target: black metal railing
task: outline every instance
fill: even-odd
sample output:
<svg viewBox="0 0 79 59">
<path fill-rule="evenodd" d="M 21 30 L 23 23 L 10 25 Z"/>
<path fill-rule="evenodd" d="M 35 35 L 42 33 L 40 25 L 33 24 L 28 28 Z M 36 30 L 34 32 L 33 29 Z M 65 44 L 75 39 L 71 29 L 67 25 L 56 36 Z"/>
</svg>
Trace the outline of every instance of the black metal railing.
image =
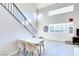
<svg viewBox="0 0 79 59">
<path fill-rule="evenodd" d="M 35 28 L 34 28 L 28 20 L 18 8 L 14 3 L 0 3 L 12 16 L 24 27 L 33 35 L 38 32 L 36 30 Z"/>
</svg>

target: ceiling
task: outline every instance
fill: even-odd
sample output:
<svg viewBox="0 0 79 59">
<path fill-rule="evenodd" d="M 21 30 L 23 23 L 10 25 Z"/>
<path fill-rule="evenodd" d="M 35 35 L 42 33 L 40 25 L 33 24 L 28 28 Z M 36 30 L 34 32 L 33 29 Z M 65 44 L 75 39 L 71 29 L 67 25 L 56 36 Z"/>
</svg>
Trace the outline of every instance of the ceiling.
<svg viewBox="0 0 79 59">
<path fill-rule="evenodd" d="M 39 10 L 47 7 L 56 3 L 35 3 L 37 9 Z"/>
</svg>

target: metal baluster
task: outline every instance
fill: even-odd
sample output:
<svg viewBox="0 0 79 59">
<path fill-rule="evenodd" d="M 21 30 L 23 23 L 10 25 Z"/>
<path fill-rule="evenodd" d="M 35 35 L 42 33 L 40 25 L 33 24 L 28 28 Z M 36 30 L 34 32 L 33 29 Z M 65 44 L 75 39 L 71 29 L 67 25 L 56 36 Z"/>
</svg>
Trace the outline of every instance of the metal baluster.
<svg viewBox="0 0 79 59">
<path fill-rule="evenodd" d="M 6 4 L 6 9 L 7 7 L 7 2 Z"/>
<path fill-rule="evenodd" d="M 26 25 L 26 21 L 24 17 L 24 19 L 25 25 L 24 26 Z"/>
<path fill-rule="evenodd" d="M 20 22 L 20 16 L 18 11 L 18 19 Z"/>
<path fill-rule="evenodd" d="M 21 14 L 19 12 L 19 19 L 21 23 Z"/>
<path fill-rule="evenodd" d="M 19 19 L 21 23 L 21 15 L 19 11 Z"/>
<path fill-rule="evenodd" d="M 23 16 L 24 24 L 25 27 L 25 20 Z"/>
<path fill-rule="evenodd" d="M 15 6 L 15 13 L 17 19 L 17 8 Z"/>
<path fill-rule="evenodd" d="M 11 3 L 9 3 L 9 10 L 11 13 Z"/>
<path fill-rule="evenodd" d="M 11 4 L 11 14 L 12 12 L 12 2 Z"/>
<path fill-rule="evenodd" d="M 21 14 L 21 21 L 24 27 L 25 22 L 24 24 L 24 21 L 23 16 Z"/>
<path fill-rule="evenodd" d="M 5 5 L 6 8 L 6 3 L 4 3 Z"/>
<path fill-rule="evenodd" d="M 12 13 L 14 16 L 14 7 L 12 3 Z"/>
<path fill-rule="evenodd" d="M 18 12 L 16 8 L 16 17 L 18 20 Z"/>
<path fill-rule="evenodd" d="M 16 18 L 16 8 L 14 6 L 14 15 Z"/>
<path fill-rule="evenodd" d="M 25 21 L 25 28 L 26 26 L 26 19 L 24 17 Z"/>
<path fill-rule="evenodd" d="M 17 9 L 17 17 L 19 21 L 19 13 Z"/>
<path fill-rule="evenodd" d="M 7 8 L 9 11 L 9 2 L 8 4 L 8 8 Z"/>
<path fill-rule="evenodd" d="M 13 11 L 14 9 L 14 15 L 16 18 L 15 9 L 15 5 Z"/>
</svg>

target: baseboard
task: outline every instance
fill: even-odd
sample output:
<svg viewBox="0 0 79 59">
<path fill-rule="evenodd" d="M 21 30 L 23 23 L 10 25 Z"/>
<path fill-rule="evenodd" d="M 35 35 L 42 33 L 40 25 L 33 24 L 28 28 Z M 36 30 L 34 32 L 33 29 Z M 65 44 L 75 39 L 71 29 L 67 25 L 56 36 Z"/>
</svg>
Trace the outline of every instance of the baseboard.
<svg viewBox="0 0 79 59">
<path fill-rule="evenodd" d="M 44 40 L 49 40 L 59 42 L 66 42 L 64 41 L 54 40 L 50 39 L 46 39 Z"/>
<path fill-rule="evenodd" d="M 18 50 L 15 51 L 7 55 L 8 56 L 13 56 L 18 53 Z"/>
</svg>

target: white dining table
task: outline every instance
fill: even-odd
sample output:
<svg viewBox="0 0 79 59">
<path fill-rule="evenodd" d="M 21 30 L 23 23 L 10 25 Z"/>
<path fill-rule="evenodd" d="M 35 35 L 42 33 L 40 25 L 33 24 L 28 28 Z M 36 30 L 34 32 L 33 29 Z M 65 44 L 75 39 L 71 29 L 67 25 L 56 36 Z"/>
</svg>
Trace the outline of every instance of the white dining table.
<svg viewBox="0 0 79 59">
<path fill-rule="evenodd" d="M 35 44 L 35 45 L 39 45 L 40 47 L 40 56 L 41 54 L 41 47 L 42 45 L 44 49 L 44 39 L 34 38 L 29 38 L 25 39 L 18 39 L 24 41 Z"/>
<path fill-rule="evenodd" d="M 37 44 L 42 43 L 40 42 L 44 41 L 44 39 L 32 38 L 28 38 L 26 39 L 19 39 L 25 41 L 26 41 L 30 43 Z"/>
</svg>

